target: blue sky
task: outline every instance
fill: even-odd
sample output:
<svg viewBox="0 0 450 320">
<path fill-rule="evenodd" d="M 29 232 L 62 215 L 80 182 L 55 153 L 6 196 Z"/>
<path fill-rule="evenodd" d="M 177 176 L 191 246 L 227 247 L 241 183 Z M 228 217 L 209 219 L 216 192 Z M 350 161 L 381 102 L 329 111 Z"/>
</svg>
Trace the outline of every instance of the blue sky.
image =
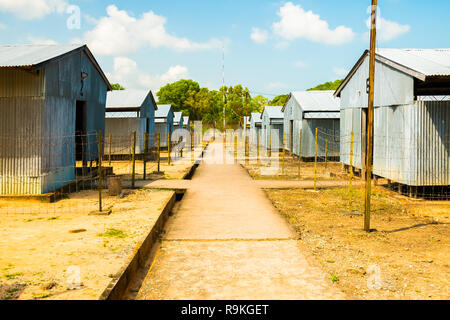
<svg viewBox="0 0 450 320">
<path fill-rule="evenodd" d="M 254 93 L 263 93 L 269 96 L 309 88 L 323 82 L 342 78 L 368 45 L 367 26 L 369 0 L 319 0 L 273 1 L 236 0 L 172 1 L 53 0 L 0 0 L 0 44 L 40 43 L 87 43 L 112 82 L 120 81 L 125 87 L 157 90 L 161 85 L 182 78 L 190 78 L 211 89 L 216 89 L 221 85 L 222 71 L 222 42 L 226 49 L 226 85 L 242 83 Z M 378 46 L 398 48 L 438 48 L 449 47 L 449 36 L 450 22 L 447 17 L 450 7 L 450 0 L 421 1 L 417 0 L 380 0 L 380 25 Z M 73 15 L 66 13 L 71 4 L 80 8 L 81 24 L 79 29 L 68 29 L 67 20 Z"/>
</svg>

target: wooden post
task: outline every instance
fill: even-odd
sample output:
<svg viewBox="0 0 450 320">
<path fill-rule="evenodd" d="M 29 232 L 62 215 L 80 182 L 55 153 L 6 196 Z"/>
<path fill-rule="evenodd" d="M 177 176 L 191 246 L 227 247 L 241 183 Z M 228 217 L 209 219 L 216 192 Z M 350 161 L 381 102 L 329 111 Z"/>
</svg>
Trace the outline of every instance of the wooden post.
<svg viewBox="0 0 450 320">
<path fill-rule="evenodd" d="M 371 28 L 370 47 L 369 80 L 369 84 L 368 113 L 367 140 L 366 167 L 365 213 L 364 216 L 364 229 L 366 232 L 370 232 L 371 194 L 373 158 L 373 144 L 374 122 L 374 96 L 375 74 L 375 61 L 376 39 L 376 26 L 377 4 L 377 0 L 372 0 Z"/>
<path fill-rule="evenodd" d="M 99 175 L 98 182 L 99 204 L 99 212 L 102 212 L 102 188 L 103 184 L 102 169 L 102 156 L 103 158 L 102 149 L 102 133 L 101 129 L 98 133 L 98 156 L 99 160 L 98 165 L 98 177 Z"/>
<path fill-rule="evenodd" d="M 112 151 L 111 153 L 112 147 L 112 135 L 110 132 L 109 137 L 109 164 L 111 167 L 111 155 Z"/>
<path fill-rule="evenodd" d="M 193 131 L 194 130 L 190 129 L 191 137 L 191 160 L 193 164 L 195 161 L 195 155 L 194 140 L 194 136 Z"/>
<path fill-rule="evenodd" d="M 136 131 L 133 131 L 133 135 L 132 150 L 132 188 L 136 187 L 135 186 L 135 165 L 136 147 Z"/>
<path fill-rule="evenodd" d="M 315 155 L 314 172 L 314 190 L 317 191 L 317 165 L 318 147 L 318 128 L 316 128 L 315 143 Z"/>
<path fill-rule="evenodd" d="M 157 134 L 157 172 L 160 173 L 160 162 L 161 158 L 160 153 L 160 147 L 161 137 L 159 131 Z"/>
<path fill-rule="evenodd" d="M 143 168 L 143 179 L 145 182 L 146 178 L 146 169 L 147 157 L 148 151 L 149 139 L 149 135 L 146 131 L 144 138 L 144 151 Z"/>
<path fill-rule="evenodd" d="M 272 153 L 272 138 L 270 130 L 269 132 L 269 157 L 270 159 L 272 155 L 271 151 Z"/>
<path fill-rule="evenodd" d="M 247 166 L 249 163 L 250 152 L 249 139 L 247 135 L 245 135 L 245 161 Z"/>
<path fill-rule="evenodd" d="M 257 135 L 257 165 L 259 165 L 260 161 L 259 163 L 260 159 L 260 132 L 257 132 L 256 137 Z"/>
<path fill-rule="evenodd" d="M 283 131 L 283 139 L 282 144 L 283 142 L 282 149 L 283 147 L 282 152 L 282 175 L 286 174 L 285 173 L 285 134 Z"/>
<path fill-rule="evenodd" d="M 328 139 L 326 139 L 325 154 L 325 169 L 327 169 L 327 168 L 328 160 L 327 162 L 328 154 Z"/>
<path fill-rule="evenodd" d="M 350 152 L 350 177 L 349 186 L 350 190 L 352 189 L 353 173 L 353 160 L 354 142 L 354 133 L 352 130 L 351 135 Z"/>
<path fill-rule="evenodd" d="M 238 149 L 237 151 L 238 147 L 238 140 L 237 135 L 235 135 L 234 140 L 234 155 L 235 163 L 239 162 L 237 161 Z"/>
<path fill-rule="evenodd" d="M 302 129 L 300 129 L 299 144 L 299 152 L 298 169 L 298 179 L 301 180 L 301 167 L 302 151 Z"/>
<path fill-rule="evenodd" d="M 169 131 L 168 136 L 168 164 L 170 167 L 171 163 L 171 134 Z"/>
</svg>

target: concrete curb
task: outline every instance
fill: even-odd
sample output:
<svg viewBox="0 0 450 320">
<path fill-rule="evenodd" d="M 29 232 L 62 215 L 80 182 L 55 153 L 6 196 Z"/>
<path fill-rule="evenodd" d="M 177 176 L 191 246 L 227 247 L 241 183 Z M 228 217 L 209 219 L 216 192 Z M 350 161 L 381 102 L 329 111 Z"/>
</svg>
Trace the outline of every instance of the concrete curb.
<svg viewBox="0 0 450 320">
<path fill-rule="evenodd" d="M 126 263 L 121 269 L 119 273 L 113 278 L 107 287 L 100 296 L 98 300 L 121 300 L 128 288 L 135 275 L 140 268 L 144 267 L 147 259 L 160 234 L 163 230 L 171 212 L 176 202 L 176 194 L 175 191 L 166 203 L 158 219 L 152 229 L 136 247 L 128 259 Z"/>
</svg>

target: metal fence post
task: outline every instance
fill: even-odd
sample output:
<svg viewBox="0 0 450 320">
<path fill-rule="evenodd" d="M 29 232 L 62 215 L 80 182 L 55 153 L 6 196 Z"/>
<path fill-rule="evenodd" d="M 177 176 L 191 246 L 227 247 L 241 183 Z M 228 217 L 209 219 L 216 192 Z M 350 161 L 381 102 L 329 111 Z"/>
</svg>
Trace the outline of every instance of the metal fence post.
<svg viewBox="0 0 450 320">
<path fill-rule="evenodd" d="M 327 169 L 328 161 L 327 162 L 328 158 L 327 160 L 328 156 L 328 139 L 326 139 L 325 154 L 325 169 Z"/>
<path fill-rule="evenodd" d="M 136 131 L 133 131 L 133 135 L 132 150 L 132 188 L 136 187 L 135 186 L 135 165 L 136 147 Z"/>
</svg>

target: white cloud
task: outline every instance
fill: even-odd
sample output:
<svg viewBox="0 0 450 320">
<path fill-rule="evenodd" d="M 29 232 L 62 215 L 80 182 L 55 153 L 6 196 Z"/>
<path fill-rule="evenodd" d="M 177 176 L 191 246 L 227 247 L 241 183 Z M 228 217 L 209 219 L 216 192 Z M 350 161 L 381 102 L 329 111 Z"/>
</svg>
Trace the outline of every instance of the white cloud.
<svg viewBox="0 0 450 320">
<path fill-rule="evenodd" d="M 251 39 L 255 42 L 261 44 L 266 42 L 269 36 L 267 31 L 266 30 L 262 30 L 254 27 L 253 29 L 252 27 Z"/>
<path fill-rule="evenodd" d="M 302 61 L 296 61 L 295 63 L 294 61 L 294 66 L 297 68 L 304 68 L 308 65 L 304 62 Z"/>
<path fill-rule="evenodd" d="M 27 38 L 28 40 L 31 44 L 40 45 L 56 45 L 59 43 L 51 39 L 39 38 L 33 37 L 31 36 Z"/>
<path fill-rule="evenodd" d="M 334 73 L 339 76 L 345 76 L 349 73 L 348 72 L 345 68 L 342 68 L 334 67 L 333 70 Z"/>
<path fill-rule="evenodd" d="M 47 15 L 54 13 L 63 13 L 68 6 L 68 2 L 65 0 L 0 0 L 0 11 L 12 13 L 22 19 L 29 20 L 33 19 L 42 18 Z"/>
<path fill-rule="evenodd" d="M 377 39 L 382 42 L 386 42 L 394 39 L 410 31 L 411 27 L 408 25 L 402 25 L 396 22 L 388 20 L 378 16 L 377 19 Z M 369 17 L 366 21 L 366 25 L 370 30 L 371 24 L 371 18 Z M 365 36 L 366 38 L 370 36 L 370 34 L 366 32 Z"/>
<path fill-rule="evenodd" d="M 94 29 L 85 33 L 84 38 L 94 52 L 101 55 L 123 55 L 134 52 L 146 46 L 154 48 L 165 47 L 181 51 L 192 50 L 202 50 L 218 48 L 222 47 L 222 42 L 217 39 L 211 39 L 207 42 L 201 43 L 193 42 L 186 38 L 177 37 L 168 33 L 165 28 L 166 18 L 158 15 L 151 11 L 143 13 L 138 19 L 129 15 L 126 11 L 120 10 L 114 5 L 107 6 L 107 16 L 99 19 Z"/>
<path fill-rule="evenodd" d="M 352 41 L 355 35 L 351 28 L 343 26 L 339 26 L 335 29 L 330 29 L 328 23 L 320 18 L 320 16 L 310 11 L 306 11 L 299 5 L 295 5 L 291 2 L 288 2 L 280 8 L 278 14 L 281 20 L 272 25 L 274 33 L 284 39 L 290 41 L 302 38 L 315 42 L 336 45 L 346 43 Z"/>
<path fill-rule="evenodd" d="M 143 89 L 147 90 L 150 89 L 155 93 L 163 86 L 168 83 L 171 83 L 188 77 L 188 70 L 186 67 L 178 65 L 170 67 L 168 71 L 159 75 L 151 75 L 139 69 L 137 63 L 133 60 L 126 57 L 116 57 L 114 60 L 114 72 L 106 74 L 111 83 L 119 83 L 126 88 L 131 89 Z"/>
</svg>

